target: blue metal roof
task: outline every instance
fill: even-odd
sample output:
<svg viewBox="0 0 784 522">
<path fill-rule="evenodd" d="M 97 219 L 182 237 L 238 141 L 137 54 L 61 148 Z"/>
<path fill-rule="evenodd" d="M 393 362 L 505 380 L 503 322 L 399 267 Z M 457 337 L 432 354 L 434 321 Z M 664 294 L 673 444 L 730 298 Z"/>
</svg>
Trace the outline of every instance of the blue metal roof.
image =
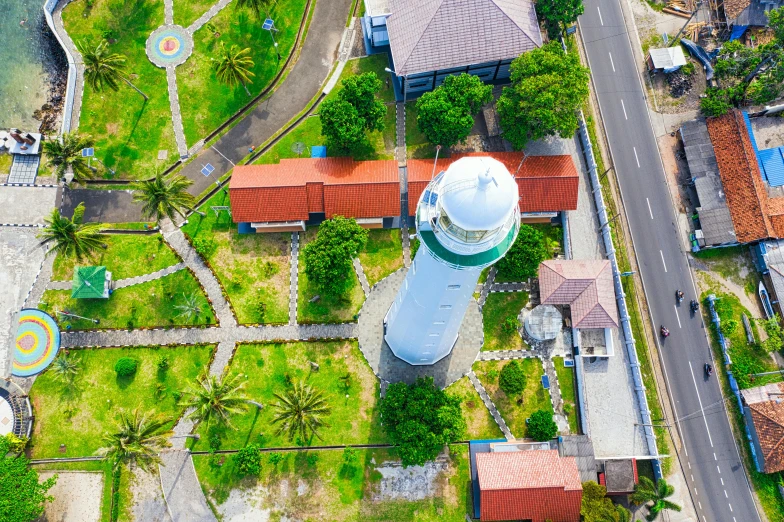
<svg viewBox="0 0 784 522">
<path fill-rule="evenodd" d="M 755 138 L 748 113 L 744 111 L 743 116 L 747 129 L 757 160 L 762 177 L 766 181 L 773 187 L 784 186 L 784 147 L 780 147 L 768 149 L 759 149 Z"/>
<path fill-rule="evenodd" d="M 327 156 L 327 147 L 325 146 L 315 146 L 311 147 L 311 157 L 314 158 L 326 158 Z"/>
</svg>

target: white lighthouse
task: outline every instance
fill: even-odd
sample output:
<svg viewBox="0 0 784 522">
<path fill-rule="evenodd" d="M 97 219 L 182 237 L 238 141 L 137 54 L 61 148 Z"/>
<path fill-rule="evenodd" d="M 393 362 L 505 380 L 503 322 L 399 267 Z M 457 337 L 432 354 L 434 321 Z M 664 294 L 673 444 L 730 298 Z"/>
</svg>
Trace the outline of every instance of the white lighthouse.
<svg viewBox="0 0 784 522">
<path fill-rule="evenodd" d="M 432 180 L 420 197 L 416 213 L 416 227 L 420 247 L 401 287 L 384 320 L 386 343 L 397 357 L 413 365 L 431 365 L 449 354 L 456 343 L 459 330 L 482 269 L 493 264 L 505 255 L 514 242 L 519 230 L 518 188 L 515 180 L 503 164 L 493 158 L 473 156 L 459 159 Z"/>
</svg>

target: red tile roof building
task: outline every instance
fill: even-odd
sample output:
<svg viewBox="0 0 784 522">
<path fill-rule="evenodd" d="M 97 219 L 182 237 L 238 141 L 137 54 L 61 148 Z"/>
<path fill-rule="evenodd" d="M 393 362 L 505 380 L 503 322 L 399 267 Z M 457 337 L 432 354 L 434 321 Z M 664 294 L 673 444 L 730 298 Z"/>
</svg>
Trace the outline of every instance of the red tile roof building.
<svg viewBox="0 0 784 522">
<path fill-rule="evenodd" d="M 282 159 L 279 164 L 236 166 L 229 185 L 233 221 L 237 223 L 267 223 L 307 221 L 311 213 L 324 213 L 327 219 L 337 215 L 355 218 L 378 218 L 400 216 L 400 196 L 398 166 L 395 160 L 384 160 L 356 162 L 349 158 Z M 555 212 L 576 209 L 579 179 L 578 173 L 570 156 L 530 156 L 520 165 L 525 155 L 521 152 L 489 153 L 454 154 L 449 158 L 439 159 L 436 172 L 444 170 L 454 161 L 466 155 L 490 156 L 504 163 L 511 173 L 515 173 L 521 197 L 520 204 L 522 213 Z M 420 195 L 432 178 L 434 160 L 409 160 L 408 165 L 409 193 L 408 197 L 409 215 L 414 215 Z"/>
<path fill-rule="evenodd" d="M 570 305 L 572 325 L 576 328 L 591 329 L 618 328 L 618 316 L 610 262 L 606 260 L 546 260 L 539 265 L 540 304 Z"/>
<path fill-rule="evenodd" d="M 759 471 L 766 473 L 772 473 L 784 471 L 784 404 L 781 400 L 784 390 L 784 383 L 775 383 L 748 389 L 741 390 L 745 411 L 744 420 L 749 428 L 753 443 L 756 449 L 756 458 Z"/>
<path fill-rule="evenodd" d="M 557 450 L 530 450 L 526 451 L 476 453 L 477 476 L 480 490 L 480 521 L 530 520 L 534 522 L 544 522 L 549 519 L 555 522 L 579 522 L 582 490 L 578 468 L 574 457 L 559 457 Z"/>
</svg>

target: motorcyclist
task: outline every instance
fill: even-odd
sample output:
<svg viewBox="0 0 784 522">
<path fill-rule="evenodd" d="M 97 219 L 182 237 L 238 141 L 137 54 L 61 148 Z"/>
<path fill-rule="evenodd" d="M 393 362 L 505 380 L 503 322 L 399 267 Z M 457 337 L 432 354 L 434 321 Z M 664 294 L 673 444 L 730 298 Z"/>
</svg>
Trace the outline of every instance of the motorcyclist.
<svg viewBox="0 0 784 522">
<path fill-rule="evenodd" d="M 665 337 L 666 337 L 669 335 L 669 331 L 666 327 L 662 325 L 661 328 L 661 335 Z"/>
<path fill-rule="evenodd" d="M 706 363 L 705 366 L 706 372 L 708 376 L 712 375 L 713 370 L 712 366 L 708 363 Z"/>
<path fill-rule="evenodd" d="M 679 288 L 676 293 L 677 298 L 679 302 L 683 300 L 684 296 L 684 293 Z"/>
<path fill-rule="evenodd" d="M 691 310 L 695 312 L 699 309 L 699 303 L 695 300 L 691 300 L 690 303 Z"/>
</svg>

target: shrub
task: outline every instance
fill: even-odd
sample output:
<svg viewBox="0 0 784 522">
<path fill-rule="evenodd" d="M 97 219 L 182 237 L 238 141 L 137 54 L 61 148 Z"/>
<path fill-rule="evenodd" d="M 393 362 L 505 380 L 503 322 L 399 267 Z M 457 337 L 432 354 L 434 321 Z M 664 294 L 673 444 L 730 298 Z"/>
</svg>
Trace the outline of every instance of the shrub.
<svg viewBox="0 0 784 522">
<path fill-rule="evenodd" d="M 217 245 L 213 238 L 205 237 L 198 237 L 193 240 L 193 245 L 198 254 L 205 258 L 209 258 L 217 249 Z"/>
<path fill-rule="evenodd" d="M 122 377 L 126 377 L 135 374 L 137 370 L 138 364 L 137 360 L 129 357 L 122 357 L 115 363 L 114 369 L 118 376 Z"/>
<path fill-rule="evenodd" d="M 267 305 L 265 301 L 261 300 L 260 300 L 256 302 L 256 306 L 255 306 L 257 314 L 258 317 L 261 322 L 264 322 L 266 314 L 267 309 Z"/>
<path fill-rule="evenodd" d="M 734 320 L 735 319 L 731 319 L 721 323 L 721 330 L 724 335 L 730 335 L 734 333 L 737 329 L 738 325 L 738 321 Z"/>
<path fill-rule="evenodd" d="M 157 365 L 158 371 L 163 372 L 165 372 L 169 367 L 169 360 L 167 356 L 160 356 L 157 360 Z"/>
<path fill-rule="evenodd" d="M 343 463 L 347 466 L 354 466 L 358 461 L 358 454 L 356 449 L 349 446 L 344 449 L 343 456 Z"/>
<path fill-rule="evenodd" d="M 553 419 L 553 413 L 547 410 L 538 410 L 532 414 L 527 424 L 527 433 L 529 437 L 542 442 L 550 440 L 556 436 L 558 429 L 556 424 Z"/>
<path fill-rule="evenodd" d="M 517 360 L 512 360 L 503 367 L 500 372 L 499 385 L 504 392 L 508 395 L 514 395 L 522 392 L 525 387 L 525 374 L 520 364 Z"/>
<path fill-rule="evenodd" d="M 516 332 L 520 328 L 521 324 L 519 320 L 518 320 L 516 316 L 508 316 L 502 325 L 502 330 L 504 334 L 510 335 Z"/>
<path fill-rule="evenodd" d="M 693 75 L 695 72 L 695 65 L 693 62 L 689 61 L 683 66 L 681 68 L 682 73 L 689 76 Z"/>
<path fill-rule="evenodd" d="M 317 464 L 318 460 L 318 454 L 316 453 L 309 453 L 306 458 L 307 462 L 310 466 L 314 466 Z"/>
<path fill-rule="evenodd" d="M 112 499 L 111 522 L 117 522 L 119 515 L 119 511 L 120 491 L 119 493 L 120 484 L 121 466 L 118 465 L 114 467 L 112 477 Z"/>
<path fill-rule="evenodd" d="M 261 473 L 261 455 L 258 446 L 251 444 L 239 450 L 234 458 L 239 472 L 244 476 L 250 475 L 257 476 Z"/>
<path fill-rule="evenodd" d="M 277 466 L 284 458 L 282 454 L 277 452 L 272 452 L 274 453 L 270 453 L 269 458 L 270 463 L 274 466 Z"/>
</svg>

